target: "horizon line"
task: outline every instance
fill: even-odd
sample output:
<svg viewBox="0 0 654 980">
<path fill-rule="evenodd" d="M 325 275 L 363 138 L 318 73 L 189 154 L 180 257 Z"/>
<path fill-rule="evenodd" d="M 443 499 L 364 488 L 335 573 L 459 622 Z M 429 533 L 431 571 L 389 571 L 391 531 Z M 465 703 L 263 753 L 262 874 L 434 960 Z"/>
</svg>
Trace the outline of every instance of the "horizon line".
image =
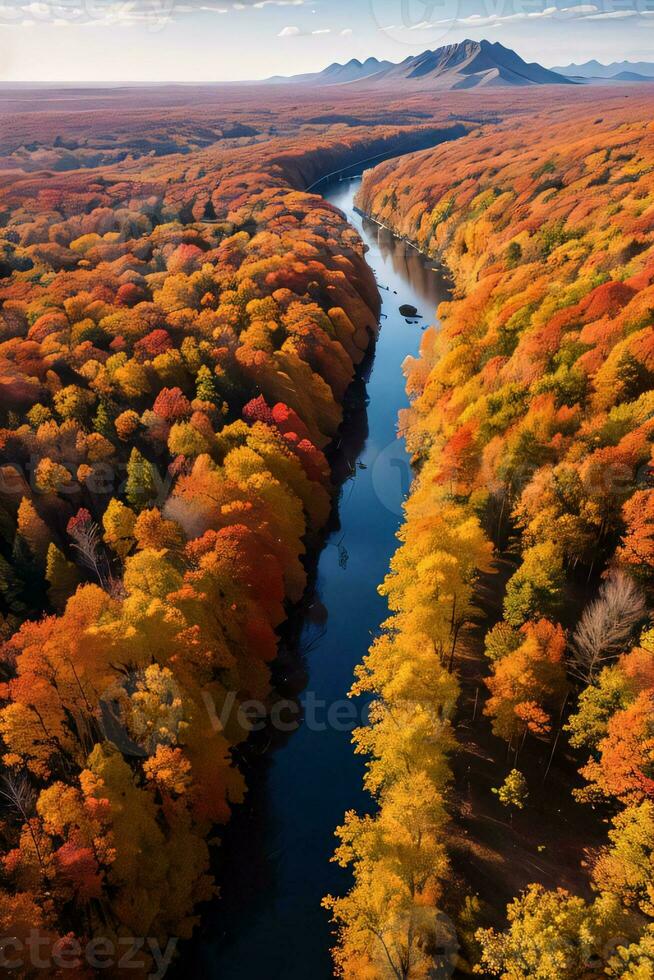
<svg viewBox="0 0 654 980">
<path fill-rule="evenodd" d="M 289 75 L 278 74 L 268 75 L 259 78 L 237 79 L 194 79 L 190 78 L 168 79 L 89 79 L 0 79 L 0 90 L 6 90 L 15 86 L 27 87 L 31 86 L 40 87 L 75 86 L 81 88 L 111 87 L 115 88 L 181 86 L 258 85 L 276 79 L 291 79 L 300 75 L 308 75 L 319 74 L 336 65 L 343 66 L 356 62 L 362 65 L 370 60 L 399 65 L 412 58 L 458 44 L 487 42 L 490 46 L 498 44 L 522 57 L 514 47 L 509 48 L 500 41 L 494 41 L 484 38 L 474 41 L 470 38 L 465 38 L 461 41 L 432 48 L 426 48 L 409 55 L 398 62 L 389 62 L 389 59 L 370 55 L 362 60 L 355 57 L 342 62 L 330 61 L 321 68 Z M 628 64 L 649 63 L 640 59 L 632 61 L 628 58 L 605 63 L 593 56 L 581 62 L 571 62 L 567 65 L 547 65 L 540 61 L 531 62 L 549 70 L 556 68 L 580 67 L 593 62 L 605 69 L 616 64 Z"/>
</svg>

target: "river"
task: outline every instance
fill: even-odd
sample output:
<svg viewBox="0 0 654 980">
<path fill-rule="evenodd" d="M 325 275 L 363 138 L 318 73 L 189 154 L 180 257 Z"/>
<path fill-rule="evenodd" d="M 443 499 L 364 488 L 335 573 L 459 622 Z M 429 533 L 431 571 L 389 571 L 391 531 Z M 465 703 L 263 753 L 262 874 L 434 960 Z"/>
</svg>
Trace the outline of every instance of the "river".
<svg viewBox="0 0 654 980">
<path fill-rule="evenodd" d="M 303 723 L 268 752 L 248 781 L 251 787 L 246 806 L 238 810 L 225 835 L 222 899 L 213 914 L 203 917 L 203 929 L 184 957 L 184 973 L 229 980 L 326 980 L 332 976 L 329 917 L 320 904 L 325 893 L 343 893 L 349 885 L 349 873 L 329 862 L 335 845 L 334 831 L 347 809 L 371 810 L 371 801 L 361 786 L 365 761 L 352 753 L 351 730 L 355 725 L 345 701 L 356 667 L 387 614 L 386 602 L 377 593 L 397 544 L 396 536 L 411 478 L 409 459 L 396 434 L 398 411 L 407 405 L 402 364 L 406 357 L 417 353 L 423 326 L 434 322 L 435 307 L 448 296 L 445 281 L 420 254 L 354 211 L 353 199 L 360 180 L 338 181 L 323 190 L 325 198 L 342 210 L 368 246 L 367 259 L 376 276 L 383 303 L 380 337 L 348 393 L 345 418 L 334 462 L 335 476 L 343 482 L 327 540 L 318 560 L 314 583 L 300 627 L 281 660 L 279 690 L 297 694 L 304 709 Z M 413 304 L 425 318 L 411 325 L 399 313 L 400 304 Z M 359 719 L 366 705 L 357 705 Z"/>
</svg>

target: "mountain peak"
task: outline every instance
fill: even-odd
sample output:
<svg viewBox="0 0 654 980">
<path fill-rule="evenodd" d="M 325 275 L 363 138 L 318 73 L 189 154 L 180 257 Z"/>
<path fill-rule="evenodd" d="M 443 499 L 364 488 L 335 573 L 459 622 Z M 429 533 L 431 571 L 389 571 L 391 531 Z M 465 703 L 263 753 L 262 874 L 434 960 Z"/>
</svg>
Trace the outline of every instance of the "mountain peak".
<svg viewBox="0 0 654 980">
<path fill-rule="evenodd" d="M 469 89 L 481 86 L 522 86 L 538 84 L 575 84 L 568 79 L 535 63 L 527 64 L 514 50 L 504 47 L 500 42 L 467 39 L 453 43 L 406 58 L 397 64 L 370 57 L 364 62 L 354 59 L 343 65 L 335 63 L 323 71 L 309 75 L 296 76 L 285 81 L 317 85 L 353 84 L 360 83 L 369 86 L 380 86 L 386 83 L 405 82 L 409 84 L 438 89 Z"/>
</svg>

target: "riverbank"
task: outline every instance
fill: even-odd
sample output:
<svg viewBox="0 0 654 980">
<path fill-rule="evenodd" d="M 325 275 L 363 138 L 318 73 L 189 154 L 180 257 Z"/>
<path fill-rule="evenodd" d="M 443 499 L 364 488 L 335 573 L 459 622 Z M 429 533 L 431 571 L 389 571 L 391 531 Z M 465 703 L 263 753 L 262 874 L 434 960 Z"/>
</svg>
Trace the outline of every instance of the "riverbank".
<svg viewBox="0 0 654 980">
<path fill-rule="evenodd" d="M 415 305 L 428 323 L 437 304 L 447 296 L 447 286 L 420 256 L 354 213 L 351 206 L 357 183 L 336 183 L 324 196 L 348 217 L 368 247 L 366 257 L 379 283 L 383 317 L 379 337 L 347 397 L 333 465 L 336 478 L 342 480 L 325 545 L 318 558 L 313 591 L 303 608 L 309 615 L 281 655 L 275 675 L 281 699 L 299 700 L 303 714 L 301 726 L 277 737 L 263 757 L 246 803 L 236 811 L 227 831 L 223 853 L 232 855 L 221 876 L 222 899 L 206 914 L 190 954 L 201 974 L 229 980 L 244 976 L 306 980 L 308 962 L 314 979 L 326 980 L 332 976 L 329 919 L 320 902 L 327 891 L 346 892 L 350 876 L 331 862 L 335 827 L 349 808 L 370 808 L 372 802 L 362 788 L 363 760 L 352 753 L 351 731 L 364 717 L 365 702 L 359 702 L 352 717 L 347 696 L 358 664 L 387 614 L 386 602 L 377 592 L 397 543 L 395 538 L 412 477 L 410 461 L 397 434 L 397 413 L 408 405 L 401 365 L 407 355 L 416 355 L 422 334 L 422 323 L 407 324 L 398 307 L 406 302 Z"/>
<path fill-rule="evenodd" d="M 638 678 L 624 701 L 606 697 L 630 658 L 648 661 L 651 564 L 642 542 L 651 495 L 652 298 L 651 138 L 634 93 L 621 106 L 598 95 L 598 113 L 590 116 L 576 103 L 563 113 L 545 106 L 518 131 L 508 126 L 366 172 L 357 204 L 383 224 L 447 263 L 456 277 L 456 297 L 441 310 L 443 329 L 426 333 L 419 358 L 406 364 L 413 405 L 401 422 L 419 467 L 402 534 L 409 555 L 394 562 L 396 604 L 408 644 L 425 642 L 438 622 L 424 630 L 416 613 L 421 573 L 437 608 L 451 592 L 464 542 L 447 543 L 445 535 L 425 544 L 425 527 L 439 499 L 443 508 L 459 506 L 480 523 L 499 557 L 495 577 L 480 577 L 483 623 L 462 629 L 454 659 L 462 689 L 452 761 L 454 833 L 432 835 L 448 843 L 456 878 L 441 890 L 460 898 L 466 886 L 480 897 L 477 906 L 464 909 L 467 938 L 489 921 L 505 933 L 480 930 L 468 953 L 495 975 L 533 976 L 528 964 L 577 943 L 608 900 L 621 914 L 633 908 L 628 896 L 603 875 L 603 861 L 622 860 L 607 854 L 606 818 L 622 805 L 609 839 L 615 844 L 627 824 L 640 819 L 637 803 L 648 798 L 648 769 L 639 745 L 648 730 L 633 705 L 649 696 L 651 680 Z M 361 894 L 342 908 L 340 962 L 349 962 L 352 977 L 375 971 L 375 940 L 396 941 L 392 928 L 366 931 Z M 348 856 L 365 882 L 384 881 L 384 846 L 368 852 L 357 839 Z M 403 905 L 408 889 L 398 860 L 386 904 Z M 406 754 L 409 791 L 426 753 L 417 745 Z M 385 794 L 394 762 L 390 738 L 382 750 Z M 535 928 L 531 911 L 542 903 L 547 935 Z M 361 743 L 379 766 L 374 730 Z M 562 923 L 566 908 L 581 910 L 580 926 Z M 626 933 L 647 943 L 645 920 Z M 621 637 L 610 647 L 610 623 L 621 624 Z M 571 960 L 560 976 L 586 975 Z M 591 161 L 600 153 L 604 168 L 600 182 Z M 603 965 L 608 963 L 607 946 L 594 951 Z M 620 214 L 620 232 L 614 233 L 610 215 Z M 439 908 L 437 888 L 428 905 Z M 370 852 L 381 866 L 370 869 Z M 506 905 L 513 902 L 507 930 Z"/>
</svg>

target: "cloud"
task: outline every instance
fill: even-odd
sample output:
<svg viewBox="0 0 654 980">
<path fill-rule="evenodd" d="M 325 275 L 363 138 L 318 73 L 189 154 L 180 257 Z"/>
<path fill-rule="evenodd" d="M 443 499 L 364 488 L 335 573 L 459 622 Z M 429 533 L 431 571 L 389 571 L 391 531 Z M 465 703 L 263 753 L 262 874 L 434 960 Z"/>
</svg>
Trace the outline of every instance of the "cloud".
<svg viewBox="0 0 654 980">
<path fill-rule="evenodd" d="M 634 10 L 618 10 L 614 11 L 597 13 L 587 17 L 586 19 L 594 21 L 599 20 L 606 20 L 630 18 L 636 16 L 640 16 L 646 13 Z"/>
<path fill-rule="evenodd" d="M 341 29 L 340 35 L 343 36 L 349 36 L 353 34 L 353 30 L 350 28 L 346 28 L 342 30 Z"/>
<path fill-rule="evenodd" d="M 307 31 L 302 31 L 298 26 L 286 26 L 276 35 L 281 38 L 288 38 L 307 37 L 332 34 L 332 28 L 324 28 Z"/>
<path fill-rule="evenodd" d="M 8 0 L 0 4 L 0 23 L 27 26 L 50 23 L 60 27 L 69 24 L 83 24 L 97 26 L 128 26 L 138 24 L 159 28 L 174 20 L 197 13 L 222 15 L 242 11 L 255 11 L 271 6 L 276 7 L 303 6 L 306 0 L 240 0 L 234 3 L 227 0 L 128 0 Z"/>
<path fill-rule="evenodd" d="M 304 5 L 305 0 L 257 0 L 252 6 L 256 9 L 262 9 L 268 6 L 276 6 L 280 7 L 287 6 L 300 6 Z"/>
<path fill-rule="evenodd" d="M 586 3 L 566 7 L 548 6 L 541 10 L 529 11 L 521 11 L 505 15 L 493 13 L 486 15 L 474 14 L 464 17 L 454 17 L 449 19 L 425 20 L 415 24 L 379 27 L 380 31 L 388 32 L 393 31 L 425 31 L 441 27 L 468 29 L 494 29 L 506 24 L 539 20 L 580 21 L 620 20 L 639 17 L 649 26 L 649 21 L 654 15 L 654 11 L 638 9 L 634 7 L 618 10 L 603 11 L 597 5 Z"/>
<path fill-rule="evenodd" d="M 439 24 L 451 23 L 455 26 L 468 27 L 480 27 L 500 25 L 506 23 L 510 23 L 540 19 L 577 19 L 597 12 L 599 8 L 594 5 L 579 5 L 574 7 L 560 8 L 553 6 L 547 7 L 540 11 L 519 12 L 503 16 L 494 14 L 484 17 L 477 15 L 472 15 L 466 18 L 459 18 L 453 21 L 438 21 Z"/>
</svg>

